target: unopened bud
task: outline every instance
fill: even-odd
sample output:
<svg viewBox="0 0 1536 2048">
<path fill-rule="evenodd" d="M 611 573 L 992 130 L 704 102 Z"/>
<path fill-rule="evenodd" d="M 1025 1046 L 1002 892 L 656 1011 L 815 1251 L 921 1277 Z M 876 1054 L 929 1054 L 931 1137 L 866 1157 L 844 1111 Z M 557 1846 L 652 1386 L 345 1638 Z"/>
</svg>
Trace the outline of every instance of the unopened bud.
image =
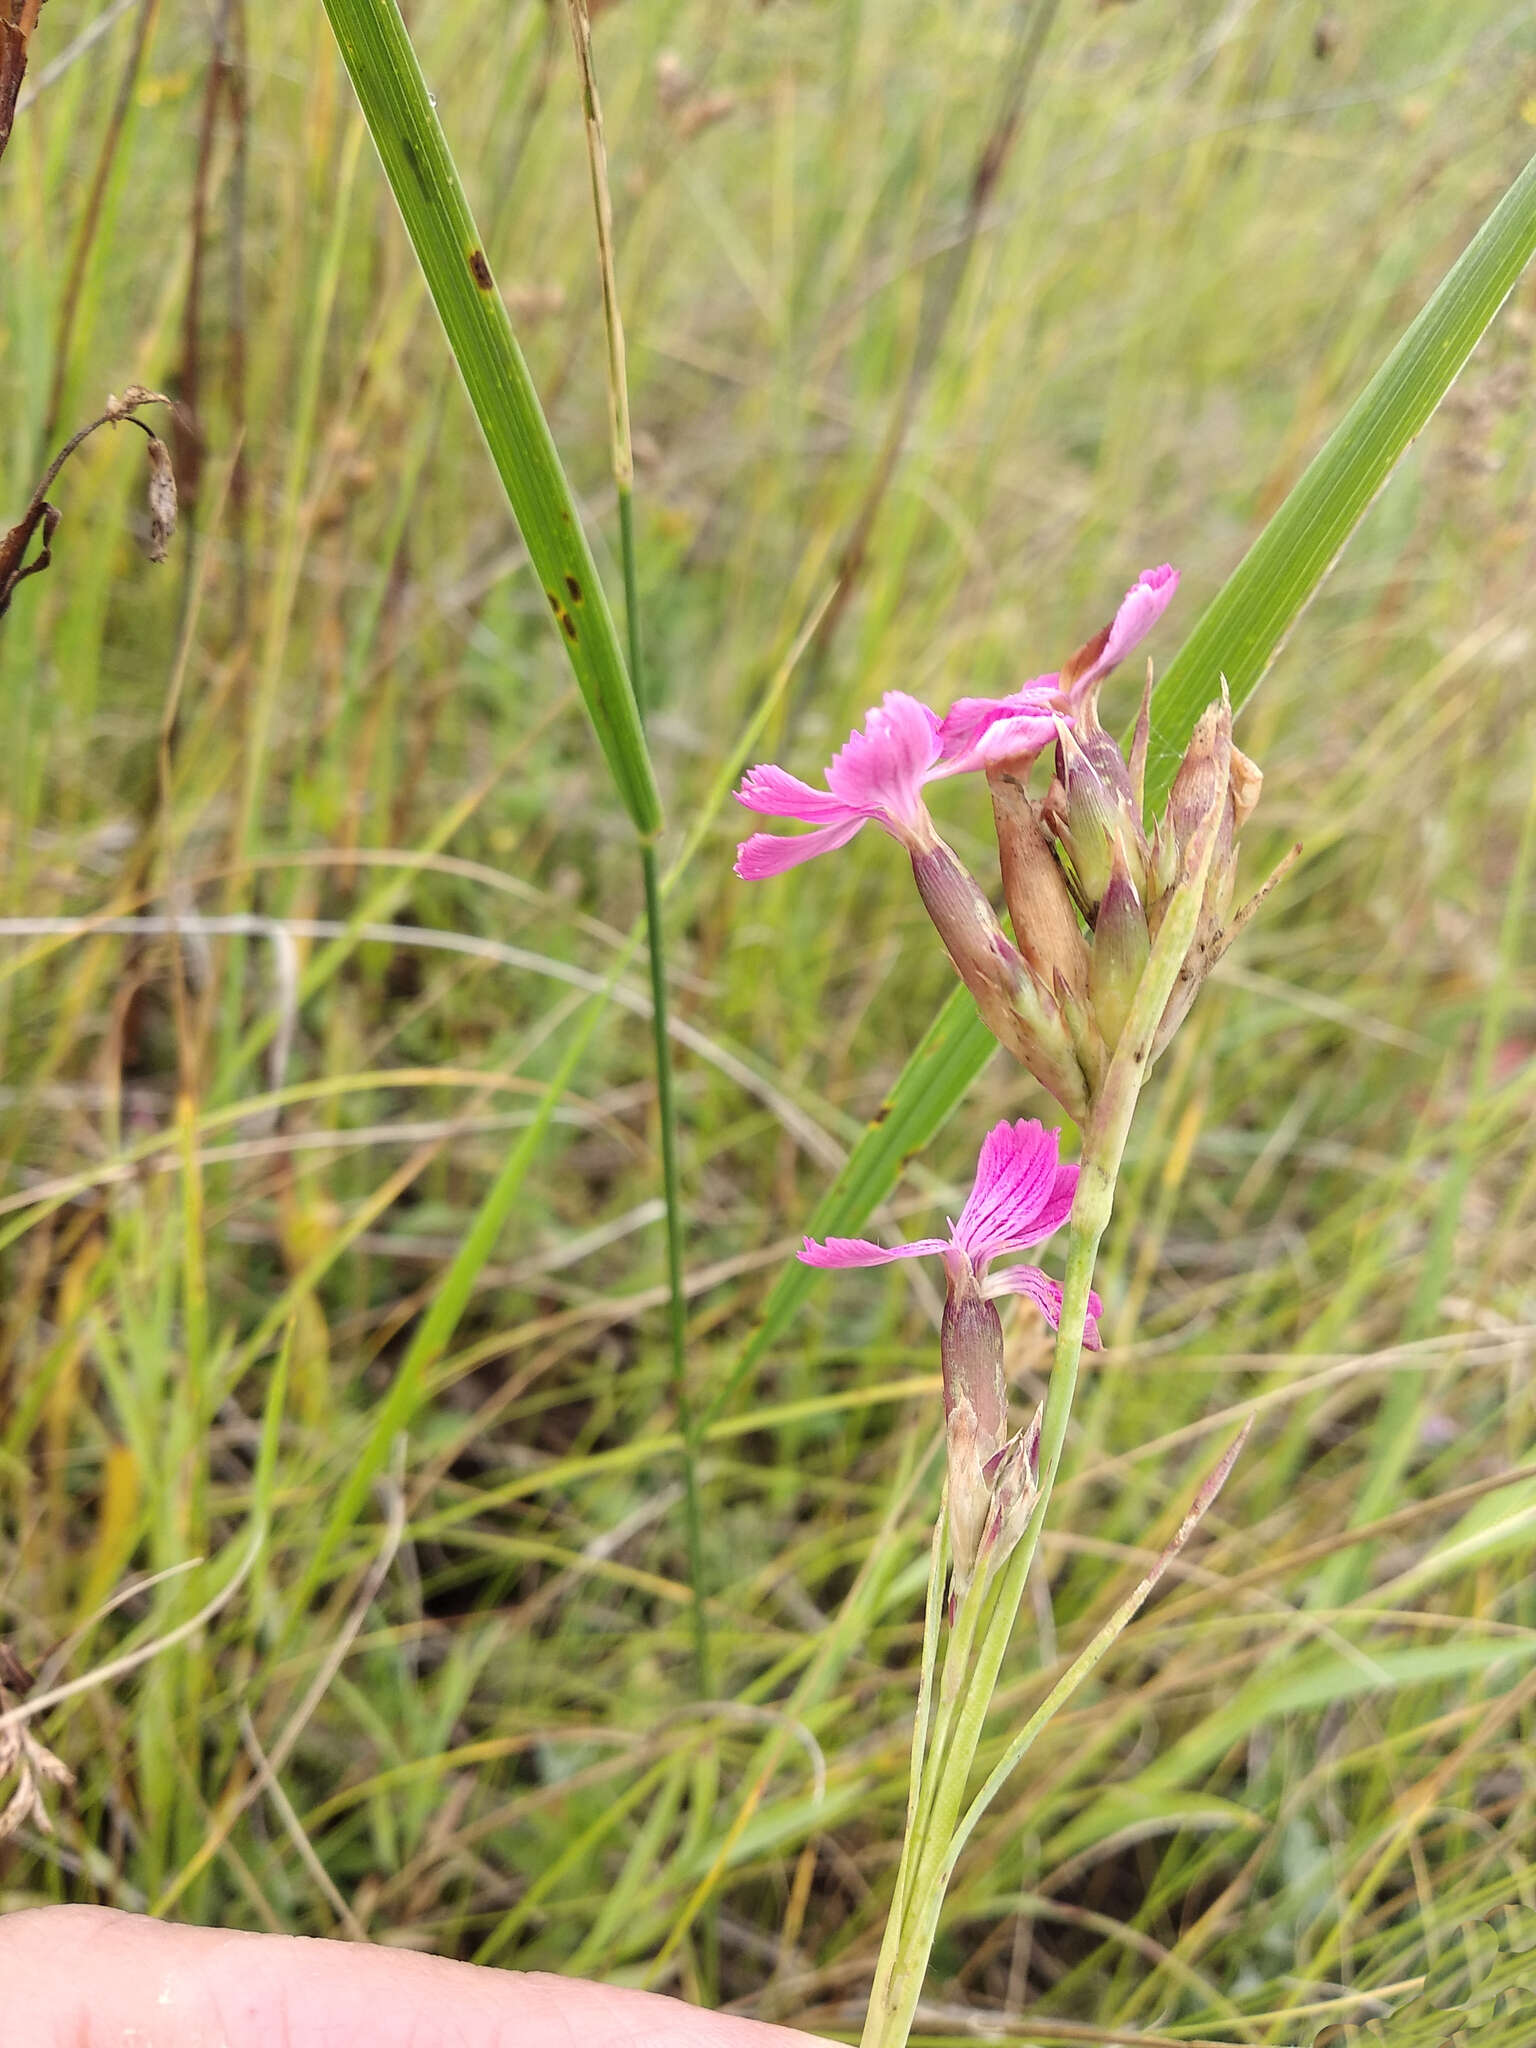
<svg viewBox="0 0 1536 2048">
<path fill-rule="evenodd" d="M 1003 887 L 1018 948 L 1043 985 L 1054 989 L 1058 975 L 1068 988 L 1081 995 L 1087 988 L 1088 950 L 1071 893 L 1031 801 L 1016 776 L 994 768 L 988 775 L 999 849 Z"/>
<path fill-rule="evenodd" d="M 1056 775 L 1044 803 L 1045 820 L 1071 861 L 1079 902 L 1091 921 L 1110 879 L 1115 849 L 1119 848 L 1128 871 L 1144 887 L 1147 851 L 1128 771 L 1112 739 L 1099 728 L 1087 733 L 1099 761 L 1091 760 L 1075 732 L 1063 724 L 1058 727 Z"/>
<path fill-rule="evenodd" d="M 974 1419 L 984 1462 L 1004 1443 L 1007 1393 L 1001 1320 L 995 1303 L 984 1298 L 974 1274 L 968 1272 L 950 1282 L 942 1321 L 940 1344 L 946 1412 L 964 1400 Z"/>
<path fill-rule="evenodd" d="M 1086 1080 L 1090 1097 L 1096 1094 L 1103 1081 L 1108 1063 L 1109 1049 L 1095 1019 L 1091 998 L 1087 989 L 1080 993 L 1072 989 L 1058 975 L 1054 991 L 1057 1006 L 1065 1022 L 1079 1066 Z"/>
<path fill-rule="evenodd" d="M 1150 938 L 1145 907 L 1117 849 L 1114 867 L 1095 921 L 1090 973 L 1090 993 L 1094 1019 L 1110 1053 L 1118 1044 L 1149 957 Z"/>
<path fill-rule="evenodd" d="M 1197 723 L 1170 790 L 1165 816 L 1165 829 L 1182 854 L 1216 802 L 1225 801 L 1231 748 L 1231 711 L 1224 697 L 1208 706 Z"/>
<path fill-rule="evenodd" d="M 953 851 L 940 840 L 911 854 L 914 878 L 929 915 L 990 1032 L 1079 1120 L 1087 1107 L 1087 1087 L 1059 1008 L 1003 931 L 990 903 Z"/>
<path fill-rule="evenodd" d="M 960 1272 L 951 1269 L 941 1332 L 948 1472 L 948 1504 L 955 1593 L 962 1594 L 972 1575 L 991 1506 L 991 1489 L 983 1470 L 1005 1441 L 1007 1389 L 1001 1321 L 995 1305 L 984 1298 L 968 1262 Z"/>
<path fill-rule="evenodd" d="M 1201 985 L 1231 939 L 1226 929 L 1236 869 L 1236 835 L 1257 805 L 1263 778 L 1255 764 L 1231 743 L 1231 706 L 1223 681 L 1221 700 L 1210 706 L 1199 721 L 1173 783 L 1153 854 L 1153 885 L 1157 893 L 1148 907 L 1150 928 L 1156 933 L 1168 908 L 1182 890 L 1193 888 L 1195 870 L 1209 851 L 1194 939 L 1182 964 L 1150 1049 L 1153 1059 L 1165 1048 L 1188 1012 Z"/>
</svg>

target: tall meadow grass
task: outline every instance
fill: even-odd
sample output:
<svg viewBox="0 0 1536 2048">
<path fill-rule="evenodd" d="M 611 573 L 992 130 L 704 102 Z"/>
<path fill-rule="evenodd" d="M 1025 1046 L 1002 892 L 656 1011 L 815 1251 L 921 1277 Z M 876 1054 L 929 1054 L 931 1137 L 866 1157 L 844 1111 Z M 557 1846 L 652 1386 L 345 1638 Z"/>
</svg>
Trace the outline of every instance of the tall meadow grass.
<svg viewBox="0 0 1536 2048">
<path fill-rule="evenodd" d="M 566 658 L 321 9 L 132 10 L 53 75 L 90 11 L 51 0 L 0 179 L 0 527 L 17 517 L 62 435 L 131 382 L 196 399 L 176 444 L 184 518 L 169 564 L 142 561 L 142 452 L 99 432 L 59 477 L 53 567 L 21 586 L 0 631 L 1 944 L 0 1633 L 49 1689 L 206 1622 L 57 1704 L 39 1726 L 79 1784 L 0 1851 L 0 1905 L 72 1898 L 650 1984 L 834 2034 L 857 2034 L 896 1866 L 933 1510 L 938 1291 L 917 1266 L 808 1296 L 767 1342 L 753 1342 L 773 1282 L 951 986 L 899 867 L 868 833 L 803 888 L 732 881 L 742 760 L 823 761 L 882 690 L 998 694 L 1057 659 L 1147 562 L 1176 559 L 1186 581 L 1154 650 L 1169 658 L 1536 145 L 1536 29 L 1503 0 L 1380 0 L 1346 11 L 1180 3 L 1056 10 L 1026 72 L 1006 159 L 977 213 L 967 200 L 1032 12 L 1006 5 L 718 8 L 626 0 L 595 20 L 634 440 L 632 594 L 647 696 L 620 798 Z M 1030 2041 L 1337 2042 L 1396 2009 L 1408 2044 L 1474 1925 L 1533 1910 L 1536 1121 L 1532 284 L 1526 277 L 1285 644 L 1238 729 L 1267 782 L 1245 849 L 1255 880 L 1298 838 L 1303 861 L 1211 985 L 1146 1093 L 1099 1272 L 1107 1350 L 1086 1361 L 1037 1578 L 978 1759 L 986 1770 L 1148 1561 L 1238 1423 L 1256 1430 L 1203 1534 L 978 1827 L 954 1876 L 918 2033 L 968 2039 L 978 2018 Z M 613 617 L 607 684 L 629 683 L 605 336 L 576 66 L 560 8 L 413 7 L 409 26 L 494 279 L 550 425 Z M 654 771 L 685 1253 L 686 1402 L 674 1374 L 641 835 L 656 824 L 640 763 Z M 999 1061 L 897 1179 L 875 1224 L 911 1236 L 962 1197 L 980 1129 L 1046 1099 Z M 1009 1370 L 1038 1399 L 1050 1349 L 1020 1320 Z M 960 790 L 934 804 L 962 855 L 982 845 Z"/>
</svg>

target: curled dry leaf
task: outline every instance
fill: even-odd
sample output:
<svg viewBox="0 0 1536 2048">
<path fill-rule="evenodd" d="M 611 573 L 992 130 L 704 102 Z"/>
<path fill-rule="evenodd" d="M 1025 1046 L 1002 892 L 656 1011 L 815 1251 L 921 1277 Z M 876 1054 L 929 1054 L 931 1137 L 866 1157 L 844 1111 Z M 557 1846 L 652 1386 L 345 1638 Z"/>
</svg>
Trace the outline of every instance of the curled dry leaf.
<svg viewBox="0 0 1536 2048">
<path fill-rule="evenodd" d="M 0 0 L 0 154 L 4 151 L 10 135 L 16 106 L 28 61 L 30 37 L 36 26 L 43 0 Z"/>
</svg>

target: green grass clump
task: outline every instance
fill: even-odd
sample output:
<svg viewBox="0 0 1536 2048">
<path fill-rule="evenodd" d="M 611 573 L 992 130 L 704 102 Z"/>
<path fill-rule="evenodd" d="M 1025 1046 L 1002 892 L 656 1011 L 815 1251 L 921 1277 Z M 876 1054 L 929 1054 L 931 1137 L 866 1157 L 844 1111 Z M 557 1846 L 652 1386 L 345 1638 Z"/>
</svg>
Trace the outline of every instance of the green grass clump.
<svg viewBox="0 0 1536 2048">
<path fill-rule="evenodd" d="M 6 917 L 157 916 L 161 930 L 3 941 L 3 1533 L 8 1640 L 60 1683 L 161 1636 L 227 1591 L 207 1626 L 45 1717 L 80 1788 L 0 1866 L 6 1905 L 66 1896 L 646 1982 L 832 2031 L 857 2028 L 895 1862 L 935 1474 L 934 1302 L 920 1273 L 817 1294 L 711 1426 L 701 1459 L 715 1710 L 696 1703 L 634 849 L 319 11 L 251 9 L 196 172 L 210 51 L 201 17 L 162 15 L 138 64 L 73 302 L 56 252 L 79 232 L 134 28 L 126 19 L 23 110 L 0 173 L 0 482 L 13 519 L 64 429 L 130 381 L 196 392 L 204 440 L 172 566 L 134 559 L 141 456 L 103 432 L 61 476 L 54 568 L 22 586 L 0 633 Z M 1110 1349 L 1086 1374 L 1045 1549 L 1051 1584 L 1005 1671 L 985 1768 L 1170 1530 L 1218 1441 L 1256 1412 L 1256 1436 L 1196 1546 L 978 1830 L 951 1888 L 923 2034 L 1029 2010 L 1028 2037 L 1296 2042 L 1413 1999 L 1475 1918 L 1532 1898 L 1533 1135 L 1532 286 L 1526 281 L 1291 639 L 1240 728 L 1268 779 L 1250 850 L 1255 876 L 1295 837 L 1305 860 L 1217 977 L 1147 1096 L 1101 1272 Z M 1536 34 L 1494 0 L 1373 0 L 1328 37 L 1294 8 L 1060 9 L 939 335 L 849 603 L 808 636 L 872 486 L 1019 25 L 1012 7 L 716 10 L 632 0 L 597 20 L 637 447 L 636 521 L 673 962 L 695 1398 L 708 1409 L 815 1200 L 947 991 L 946 970 L 891 847 L 873 835 L 787 884 L 734 883 L 727 764 L 742 748 L 811 774 L 884 688 L 944 698 L 1011 687 L 1084 637 L 1143 564 L 1173 558 L 1187 580 L 1155 649 L 1163 663 L 1536 141 Z M 561 22 L 527 5 L 413 9 L 415 40 L 612 594 L 620 593 L 598 289 L 575 75 Z M 385 1408 L 433 1285 L 519 1142 L 534 1146 L 518 1203 L 443 1354 Z M 1045 1109 L 1000 1063 L 902 1185 L 887 1218 L 941 1214 L 990 1119 Z M 962 855 L 984 842 L 976 790 L 939 800 Z M 1029 1391 L 1049 1353 L 1021 1318 L 1010 1362 Z M 126 1579 L 207 1559 L 92 1620 Z M 62 51 L 86 14 L 54 0 L 40 33 Z M 257 1754 L 274 1762 L 292 1817 L 257 1788 Z M 347 1488 L 378 1441 L 379 1484 Z"/>
</svg>

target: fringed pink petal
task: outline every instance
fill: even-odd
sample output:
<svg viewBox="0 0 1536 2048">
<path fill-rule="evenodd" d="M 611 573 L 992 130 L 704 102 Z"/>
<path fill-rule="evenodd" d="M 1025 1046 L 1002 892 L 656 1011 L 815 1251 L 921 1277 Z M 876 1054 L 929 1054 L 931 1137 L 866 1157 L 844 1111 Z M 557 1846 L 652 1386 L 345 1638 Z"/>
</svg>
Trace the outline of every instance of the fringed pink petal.
<svg viewBox="0 0 1536 2048">
<path fill-rule="evenodd" d="M 805 1264 L 821 1268 L 869 1267 L 883 1265 L 899 1259 L 935 1254 L 944 1255 L 950 1248 L 946 1240 L 930 1239 L 887 1248 L 868 1241 L 833 1237 L 821 1242 L 806 1237 L 798 1256 Z"/>
<path fill-rule="evenodd" d="M 1179 572 L 1169 564 L 1144 571 L 1125 596 L 1111 623 L 1074 656 L 1063 671 L 1063 684 L 1074 710 L 1092 689 L 1146 636 L 1171 601 L 1179 582 Z"/>
<path fill-rule="evenodd" d="M 902 692 L 886 692 L 881 705 L 868 712 L 864 729 L 852 732 L 825 772 L 833 797 L 896 830 L 897 837 L 926 828 L 927 814 L 919 793 L 939 757 L 938 718 L 929 708 Z"/>
<path fill-rule="evenodd" d="M 748 809 L 769 816 L 790 818 L 817 825 L 846 821 L 854 810 L 861 817 L 865 815 L 862 807 L 850 805 L 837 796 L 816 789 L 776 765 L 764 764 L 748 770 L 735 794 L 736 800 Z"/>
<path fill-rule="evenodd" d="M 1020 1265 L 1004 1269 L 989 1277 L 984 1286 L 986 1296 L 993 1299 L 1008 1295 L 1018 1295 L 1033 1300 L 1053 1328 L 1059 1328 L 1063 1301 L 1062 1287 L 1038 1268 L 1030 1265 Z M 1096 1292 L 1090 1291 L 1088 1310 L 1082 1341 L 1085 1349 L 1096 1351 L 1103 1347 L 1097 1320 L 1103 1313 L 1103 1304 Z"/>
<path fill-rule="evenodd" d="M 845 844 L 852 839 L 867 821 L 860 816 L 797 836 L 756 833 L 738 846 L 734 871 L 739 878 L 753 880 L 778 875 Z"/>
</svg>

